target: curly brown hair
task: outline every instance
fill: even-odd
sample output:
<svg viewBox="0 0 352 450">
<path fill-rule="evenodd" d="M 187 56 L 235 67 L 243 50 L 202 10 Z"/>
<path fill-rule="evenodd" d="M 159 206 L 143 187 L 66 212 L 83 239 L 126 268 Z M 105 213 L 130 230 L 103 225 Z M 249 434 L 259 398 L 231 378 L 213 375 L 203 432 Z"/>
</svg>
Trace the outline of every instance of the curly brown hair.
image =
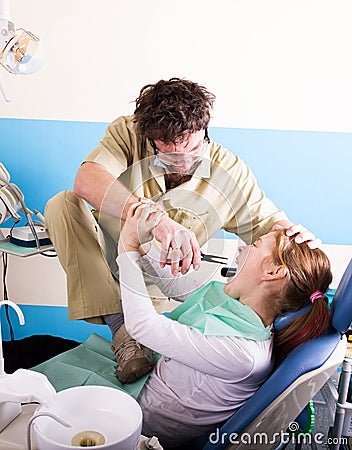
<svg viewBox="0 0 352 450">
<path fill-rule="evenodd" d="M 172 78 L 169 80 L 161 80 L 155 84 L 148 84 L 141 89 L 139 96 L 136 100 L 136 108 L 134 114 L 137 125 L 137 129 L 140 135 L 151 140 L 161 140 L 166 144 L 182 142 L 190 134 L 207 128 L 210 118 L 210 112 L 216 97 L 203 86 L 191 81 L 178 78 Z"/>
</svg>

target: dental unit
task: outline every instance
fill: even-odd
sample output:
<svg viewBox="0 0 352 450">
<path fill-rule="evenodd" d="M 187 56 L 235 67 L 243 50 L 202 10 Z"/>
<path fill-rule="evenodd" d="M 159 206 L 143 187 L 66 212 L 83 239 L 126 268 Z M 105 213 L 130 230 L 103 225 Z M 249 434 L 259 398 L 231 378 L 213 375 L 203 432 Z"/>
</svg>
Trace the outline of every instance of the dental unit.
<svg viewBox="0 0 352 450">
<path fill-rule="evenodd" d="M 1 325 L 0 323 L 0 432 L 22 412 L 21 403 L 30 403 L 35 402 L 48 405 L 53 401 L 56 394 L 55 390 L 46 377 L 42 374 L 23 369 L 18 369 L 12 374 L 5 374 L 2 343 Z M 0 301 L 0 308 L 4 305 L 8 305 L 14 309 L 19 319 L 19 322 L 22 326 L 25 322 L 23 314 L 20 308 L 14 302 L 7 300 Z"/>
<path fill-rule="evenodd" d="M 32 450 L 32 433 L 37 450 L 69 450 L 79 447 L 95 446 L 103 450 L 139 450 L 146 449 L 163 450 L 156 437 L 147 438 L 141 435 L 142 423 L 142 411 L 136 400 L 126 393 L 112 387 L 98 386 L 78 386 L 57 392 L 44 374 L 24 369 L 18 369 L 12 374 L 6 374 L 3 354 L 1 330 L 0 325 L 0 433 L 22 413 L 22 404 L 39 403 L 38 407 L 28 422 L 26 430 L 27 440 L 27 450 Z M 8 300 L 2 300 L 0 304 L 0 309 L 4 304 L 14 309 L 22 326 L 25 322 L 22 311 L 16 304 Z"/>
</svg>

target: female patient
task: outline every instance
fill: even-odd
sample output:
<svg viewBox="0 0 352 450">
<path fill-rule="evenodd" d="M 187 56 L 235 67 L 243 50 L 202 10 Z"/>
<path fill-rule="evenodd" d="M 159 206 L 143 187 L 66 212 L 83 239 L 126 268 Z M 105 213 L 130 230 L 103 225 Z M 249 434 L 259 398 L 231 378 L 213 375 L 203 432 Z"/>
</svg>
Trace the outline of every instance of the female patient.
<svg viewBox="0 0 352 450">
<path fill-rule="evenodd" d="M 143 411 L 143 434 L 157 436 L 164 447 L 182 446 L 191 439 L 204 433 L 228 418 L 254 393 L 270 374 L 274 364 L 278 364 L 294 348 L 305 340 L 313 338 L 323 333 L 329 324 L 329 312 L 324 294 L 327 290 L 332 279 L 329 262 L 325 254 L 319 249 L 311 250 L 307 244 L 298 244 L 283 231 L 270 232 L 259 239 L 252 245 L 239 248 L 237 274 L 225 284 L 213 282 L 202 288 L 200 301 L 198 293 L 187 295 L 196 288 L 196 282 L 189 276 L 173 277 L 168 267 L 160 268 L 158 258 L 153 258 L 153 250 L 142 257 L 139 252 L 140 245 L 152 239 L 152 219 L 157 220 L 160 213 L 147 205 L 136 203 L 130 210 L 120 237 L 118 262 L 120 270 L 121 293 L 126 329 L 137 341 L 162 355 L 142 391 L 139 401 Z M 154 275 L 161 290 L 168 296 L 186 301 L 172 315 L 177 321 L 156 313 L 146 289 L 142 270 Z M 311 304 L 310 310 L 280 331 L 273 333 L 271 326 L 276 316 L 288 311 L 294 311 Z M 193 296 L 197 296 L 197 305 Z M 215 298 L 215 304 L 209 308 Z"/>
</svg>

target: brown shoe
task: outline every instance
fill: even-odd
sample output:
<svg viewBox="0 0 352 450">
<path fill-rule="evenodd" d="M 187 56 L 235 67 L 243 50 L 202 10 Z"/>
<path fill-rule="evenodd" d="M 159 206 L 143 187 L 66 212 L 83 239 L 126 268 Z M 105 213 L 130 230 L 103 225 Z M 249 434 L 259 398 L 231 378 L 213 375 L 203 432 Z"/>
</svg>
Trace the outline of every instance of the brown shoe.
<svg viewBox="0 0 352 450">
<path fill-rule="evenodd" d="M 114 333 L 112 341 L 111 349 L 115 354 L 118 365 L 115 372 L 118 379 L 123 383 L 130 383 L 134 381 L 149 372 L 153 368 L 154 364 L 152 356 L 152 351 L 148 348 L 140 344 L 128 334 L 124 324 Z"/>
</svg>

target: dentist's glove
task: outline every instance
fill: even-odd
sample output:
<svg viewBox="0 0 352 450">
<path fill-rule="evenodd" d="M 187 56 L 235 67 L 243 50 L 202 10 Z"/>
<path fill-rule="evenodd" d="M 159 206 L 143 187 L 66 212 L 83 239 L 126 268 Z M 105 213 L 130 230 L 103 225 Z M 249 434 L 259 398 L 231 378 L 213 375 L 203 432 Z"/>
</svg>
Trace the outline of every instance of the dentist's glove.
<svg viewBox="0 0 352 450">
<path fill-rule="evenodd" d="M 185 274 L 190 268 L 192 264 L 195 270 L 199 268 L 201 260 L 201 253 L 199 244 L 193 232 L 174 221 L 167 215 L 162 215 L 154 228 L 154 237 L 161 244 L 162 248 L 160 256 L 160 263 L 161 267 L 165 266 L 167 261 L 171 259 L 171 270 L 174 276 L 178 274 L 180 262 L 182 259 L 181 268 L 181 273 Z"/>
</svg>

